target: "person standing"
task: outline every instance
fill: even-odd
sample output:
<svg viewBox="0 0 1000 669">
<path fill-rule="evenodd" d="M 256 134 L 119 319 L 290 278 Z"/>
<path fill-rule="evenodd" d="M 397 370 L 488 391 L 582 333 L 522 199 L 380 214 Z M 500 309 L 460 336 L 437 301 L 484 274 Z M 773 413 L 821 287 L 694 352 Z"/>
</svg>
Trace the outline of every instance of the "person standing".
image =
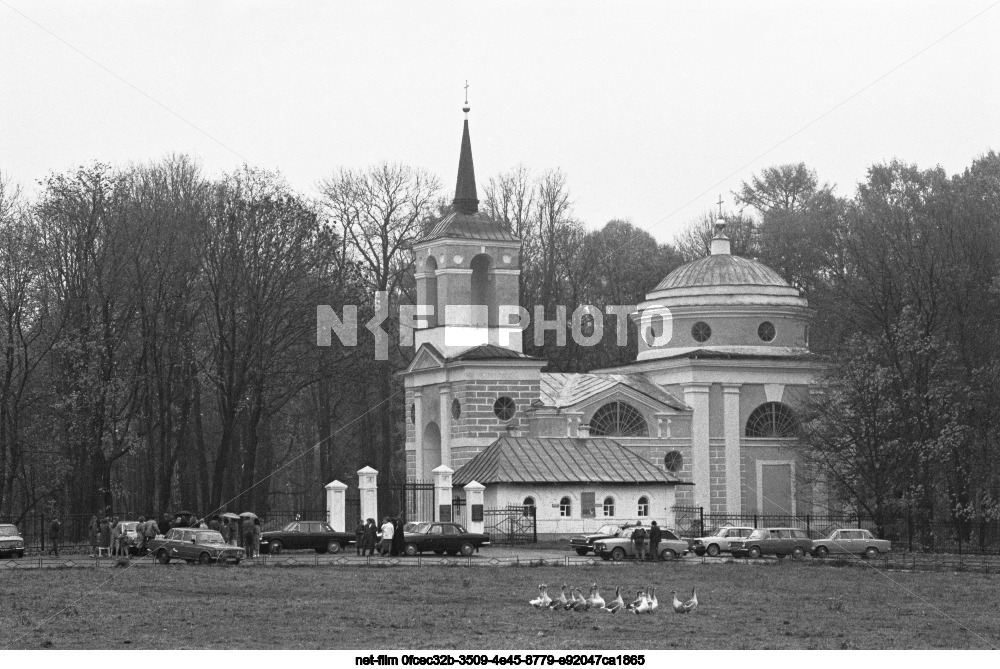
<svg viewBox="0 0 1000 669">
<path fill-rule="evenodd" d="M 401 518 L 398 516 L 392 519 L 393 529 L 393 534 L 391 548 L 391 555 L 396 556 L 404 554 L 404 543 L 403 524 Z"/>
<path fill-rule="evenodd" d="M 212 516 L 212 517 L 208 524 L 208 529 L 218 531 L 221 533 L 222 525 L 220 521 L 218 514 Z"/>
<path fill-rule="evenodd" d="M 109 549 L 109 555 L 115 556 L 118 545 L 118 524 L 119 522 L 117 517 L 111 517 L 109 520 L 109 541 L 108 545 Z"/>
<path fill-rule="evenodd" d="M 646 539 L 647 535 L 645 529 L 638 523 L 632 534 L 632 539 L 634 546 L 637 560 L 641 561 L 645 560 L 646 554 Z"/>
<path fill-rule="evenodd" d="M 253 557 L 259 557 L 260 553 L 260 545 L 262 532 L 261 531 L 261 522 L 259 518 L 254 518 L 253 520 L 252 535 Z"/>
<path fill-rule="evenodd" d="M 374 554 L 377 531 L 377 527 L 373 518 L 368 518 L 366 522 L 365 528 L 362 540 L 362 555 L 365 555 L 367 550 L 367 555 L 371 556 Z"/>
<path fill-rule="evenodd" d="M 243 543 L 246 558 L 253 558 L 254 536 L 254 525 L 252 519 L 248 517 L 243 520 Z"/>
<path fill-rule="evenodd" d="M 111 555 L 112 542 L 111 531 L 110 518 L 106 517 L 100 521 L 99 532 L 99 546 L 106 547 L 108 550 L 108 556 Z M 100 551 L 98 551 L 98 555 L 100 555 Z"/>
<path fill-rule="evenodd" d="M 118 555 L 122 557 L 129 557 L 128 537 L 127 530 L 125 523 L 119 521 L 116 525 L 116 533 L 115 540 L 117 545 Z"/>
<path fill-rule="evenodd" d="M 390 554 L 392 547 L 392 541 L 394 533 L 394 527 L 390 517 L 385 517 L 381 530 L 381 537 L 380 556 L 384 556 Z"/>
<path fill-rule="evenodd" d="M 145 540 L 146 542 L 145 530 L 146 520 L 144 516 L 140 516 L 136 528 L 136 534 L 135 547 L 139 558 L 145 554 Z"/>
<path fill-rule="evenodd" d="M 172 526 L 170 515 L 169 513 L 164 513 L 161 519 L 158 524 L 158 533 L 162 535 L 166 535 L 169 530 Z"/>
<path fill-rule="evenodd" d="M 660 560 L 658 547 L 661 540 L 661 529 L 655 520 L 651 522 L 651 527 L 649 533 L 650 559 L 656 561 Z"/>
<path fill-rule="evenodd" d="M 97 517 L 92 515 L 88 528 L 89 537 L 91 549 L 90 557 L 95 557 L 98 553 L 97 548 L 100 541 L 100 525 Z"/>
<path fill-rule="evenodd" d="M 355 534 L 356 554 L 359 556 L 363 555 L 364 550 L 363 545 L 363 541 L 366 525 L 360 518 L 355 530 Z"/>
<path fill-rule="evenodd" d="M 61 530 L 61 524 L 57 517 L 54 517 L 49 528 L 49 536 L 51 547 L 48 552 L 55 555 L 57 558 L 59 555 L 59 545 Z"/>
</svg>

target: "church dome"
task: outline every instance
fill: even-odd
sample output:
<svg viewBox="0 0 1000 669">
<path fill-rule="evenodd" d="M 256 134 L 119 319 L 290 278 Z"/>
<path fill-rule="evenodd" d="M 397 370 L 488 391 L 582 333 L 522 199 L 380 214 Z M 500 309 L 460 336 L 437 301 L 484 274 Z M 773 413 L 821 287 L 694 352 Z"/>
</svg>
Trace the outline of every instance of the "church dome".
<svg viewBox="0 0 1000 669">
<path fill-rule="evenodd" d="M 788 283 L 774 270 L 755 260 L 727 254 L 717 254 L 708 256 L 688 263 L 678 268 L 665 277 L 653 291 L 686 288 L 735 285 L 733 286 L 762 286 L 789 287 Z"/>
</svg>

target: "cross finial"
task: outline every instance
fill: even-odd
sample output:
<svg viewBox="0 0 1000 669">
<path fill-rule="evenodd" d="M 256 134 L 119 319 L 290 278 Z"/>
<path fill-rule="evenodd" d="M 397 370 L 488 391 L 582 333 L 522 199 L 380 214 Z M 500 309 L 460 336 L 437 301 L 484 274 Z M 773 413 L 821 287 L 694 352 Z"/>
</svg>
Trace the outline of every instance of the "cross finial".
<svg viewBox="0 0 1000 669">
<path fill-rule="evenodd" d="M 719 218 L 723 217 L 722 216 L 722 211 L 723 199 L 720 192 L 719 197 L 718 203 L 719 209 Z"/>
<path fill-rule="evenodd" d="M 465 91 L 465 105 L 468 105 L 468 91 L 469 85 L 467 79 L 464 87 Z"/>
</svg>

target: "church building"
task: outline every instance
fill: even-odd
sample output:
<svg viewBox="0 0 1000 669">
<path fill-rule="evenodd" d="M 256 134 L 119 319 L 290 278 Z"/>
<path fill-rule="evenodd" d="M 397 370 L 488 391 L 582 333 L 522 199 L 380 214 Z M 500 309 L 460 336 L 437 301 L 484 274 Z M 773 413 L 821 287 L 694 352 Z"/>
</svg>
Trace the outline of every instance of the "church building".
<svg viewBox="0 0 1000 669">
<path fill-rule="evenodd" d="M 795 435 L 795 406 L 806 399 L 823 365 L 808 350 L 809 309 L 805 298 L 771 269 L 753 260 L 733 255 L 721 218 L 711 243 L 711 254 L 668 273 L 638 306 L 640 337 L 637 360 L 621 367 L 574 374 L 542 372 L 548 362 L 522 353 L 520 327 L 510 324 L 509 305 L 518 305 L 521 241 L 479 210 L 466 106 L 453 211 L 414 245 L 418 307 L 434 307 L 414 331 L 415 357 L 405 372 L 407 480 L 430 481 L 435 467 L 450 466 L 456 493 L 473 481 L 484 486 L 485 507 L 534 506 L 539 535 L 563 535 L 592 529 L 606 523 L 658 520 L 661 525 L 675 526 L 675 507 L 701 507 L 707 513 L 797 515 L 811 513 L 824 494 L 805 475 Z"/>
</svg>

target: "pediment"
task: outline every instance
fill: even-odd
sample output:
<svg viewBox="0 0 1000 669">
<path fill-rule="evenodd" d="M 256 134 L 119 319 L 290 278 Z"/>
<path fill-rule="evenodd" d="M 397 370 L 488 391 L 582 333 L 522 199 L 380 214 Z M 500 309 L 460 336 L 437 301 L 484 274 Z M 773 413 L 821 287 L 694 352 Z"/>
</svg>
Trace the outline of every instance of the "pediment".
<svg viewBox="0 0 1000 669">
<path fill-rule="evenodd" d="M 433 345 L 425 343 L 421 345 L 410 364 L 406 369 L 406 373 L 424 370 L 435 370 L 445 367 L 446 359 Z"/>
</svg>

